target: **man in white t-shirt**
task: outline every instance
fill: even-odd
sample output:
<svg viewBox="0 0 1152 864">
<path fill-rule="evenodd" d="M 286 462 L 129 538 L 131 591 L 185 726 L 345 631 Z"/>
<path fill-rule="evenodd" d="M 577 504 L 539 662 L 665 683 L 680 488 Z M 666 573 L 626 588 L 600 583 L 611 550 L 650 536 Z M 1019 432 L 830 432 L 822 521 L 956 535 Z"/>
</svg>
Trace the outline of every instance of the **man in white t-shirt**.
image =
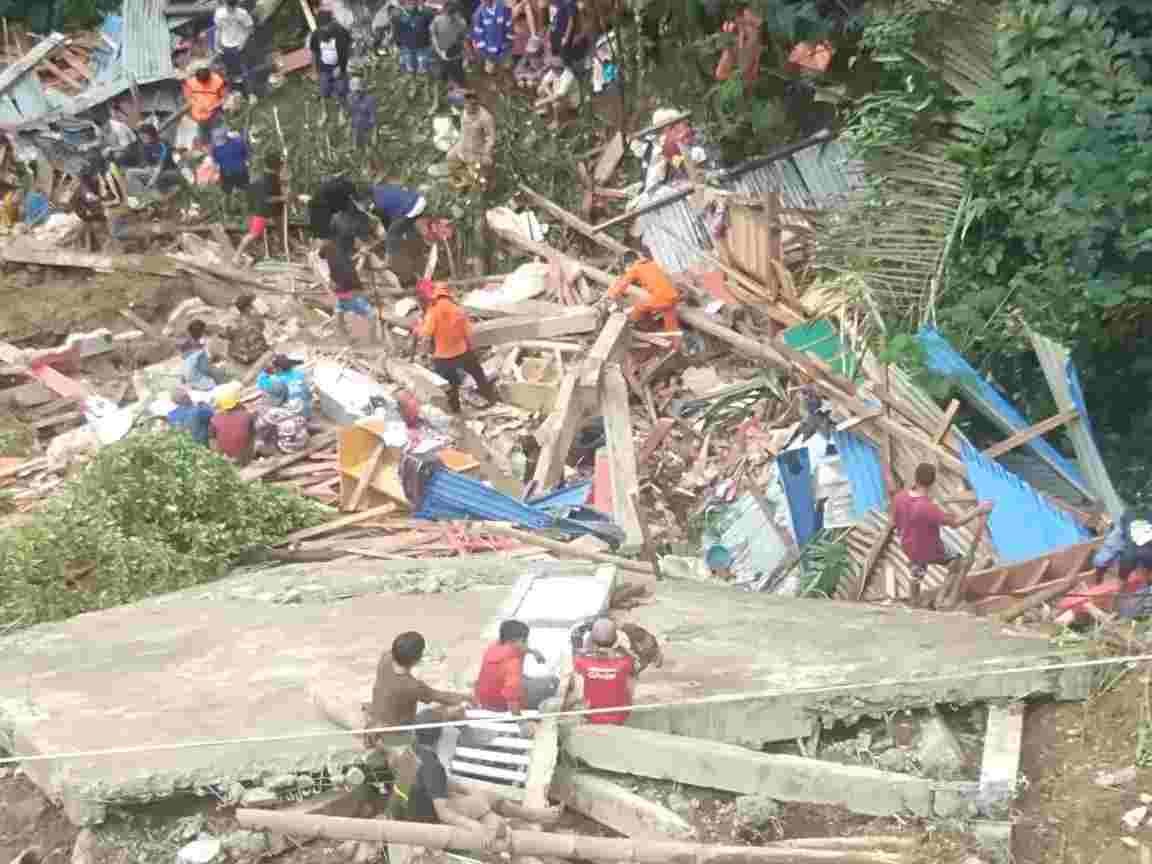
<svg viewBox="0 0 1152 864">
<path fill-rule="evenodd" d="M 552 119 L 549 128 L 556 129 L 560 127 L 562 118 L 579 108 L 581 98 L 580 85 L 571 67 L 566 65 L 561 57 L 553 55 L 549 60 L 549 68 L 540 82 L 538 89 L 539 98 L 534 105 L 538 113 L 544 113 L 545 109 L 551 109 Z"/>
<path fill-rule="evenodd" d="M 247 75 L 247 64 L 245 60 L 245 50 L 255 25 L 252 17 L 248 11 L 239 6 L 239 0 L 224 0 L 223 4 L 216 9 L 214 16 L 216 45 L 230 85 L 239 90 L 243 90 Z M 254 95 L 249 93 L 249 100 L 254 102 Z"/>
</svg>

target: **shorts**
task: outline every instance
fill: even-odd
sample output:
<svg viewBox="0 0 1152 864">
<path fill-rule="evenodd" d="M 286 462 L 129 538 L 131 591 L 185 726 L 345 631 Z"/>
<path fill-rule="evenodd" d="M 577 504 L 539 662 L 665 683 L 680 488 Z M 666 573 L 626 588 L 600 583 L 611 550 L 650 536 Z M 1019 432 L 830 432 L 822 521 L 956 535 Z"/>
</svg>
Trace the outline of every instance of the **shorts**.
<svg viewBox="0 0 1152 864">
<path fill-rule="evenodd" d="M 233 191 L 247 189 L 250 182 L 249 171 L 246 169 L 240 173 L 228 174 L 221 173 L 220 178 L 220 188 L 225 193 L 230 193 Z"/>
<path fill-rule="evenodd" d="M 463 87 L 465 83 L 464 61 L 462 55 L 461 57 L 446 59 L 437 59 L 436 64 L 436 69 L 437 77 L 442 80 L 454 83 L 459 87 Z"/>
<path fill-rule="evenodd" d="M 356 295 L 349 297 L 337 298 L 335 306 L 336 311 L 342 313 L 350 313 L 365 317 L 370 317 L 374 314 L 374 310 L 370 302 L 363 295 Z"/>
<path fill-rule="evenodd" d="M 342 99 L 346 97 L 347 89 L 347 78 L 345 74 L 341 74 L 339 68 L 320 65 L 319 70 L 319 86 L 321 98 L 335 98 Z"/>
<path fill-rule="evenodd" d="M 251 236 L 258 238 L 264 235 L 267 229 L 268 219 L 264 216 L 253 215 L 249 217 L 247 229 L 247 233 Z"/>
<path fill-rule="evenodd" d="M 411 74 L 427 74 L 431 58 L 431 52 L 428 48 L 418 49 L 399 47 L 399 54 L 400 65 L 403 72 Z"/>
</svg>

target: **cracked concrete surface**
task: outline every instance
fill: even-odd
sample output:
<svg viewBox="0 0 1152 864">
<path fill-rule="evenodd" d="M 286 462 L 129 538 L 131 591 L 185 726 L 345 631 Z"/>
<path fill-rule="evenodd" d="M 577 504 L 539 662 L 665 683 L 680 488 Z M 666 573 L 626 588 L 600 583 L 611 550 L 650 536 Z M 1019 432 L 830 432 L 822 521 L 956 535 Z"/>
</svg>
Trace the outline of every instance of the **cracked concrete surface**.
<svg viewBox="0 0 1152 864">
<path fill-rule="evenodd" d="M 530 562 L 477 556 L 444 561 L 340 563 L 276 568 L 239 574 L 217 583 L 21 632 L 0 641 L 0 731 L 17 754 L 50 754 L 133 746 L 331 730 L 311 705 L 310 689 L 317 683 L 366 701 L 379 655 L 402 629 L 420 629 L 429 641 L 428 657 L 418 673 L 436 687 L 467 691 L 469 674 L 485 645 L 484 628 L 507 600 L 508 588 L 526 571 L 593 574 L 594 566 L 567 562 Z M 809 732 L 816 717 L 846 719 L 908 705 L 1024 698 L 1035 693 L 1082 699 L 1090 678 L 1086 673 L 1020 673 L 953 682 L 924 682 L 826 694 L 781 695 L 773 691 L 1034 665 L 1062 656 L 1044 640 L 1010 635 L 994 624 L 962 615 L 941 615 L 817 600 L 779 599 L 691 583 L 662 582 L 654 599 L 630 614 L 663 641 L 665 668 L 647 670 L 637 690 L 644 703 L 717 696 L 707 705 L 634 714 L 632 725 L 751 746 Z M 79 822 L 98 820 L 104 803 L 137 801 L 289 773 L 316 771 L 356 760 L 361 744 L 353 735 L 291 741 L 157 750 L 136 754 L 80 757 L 24 763 L 29 776 Z M 431 588 L 452 593 L 409 593 Z"/>
</svg>

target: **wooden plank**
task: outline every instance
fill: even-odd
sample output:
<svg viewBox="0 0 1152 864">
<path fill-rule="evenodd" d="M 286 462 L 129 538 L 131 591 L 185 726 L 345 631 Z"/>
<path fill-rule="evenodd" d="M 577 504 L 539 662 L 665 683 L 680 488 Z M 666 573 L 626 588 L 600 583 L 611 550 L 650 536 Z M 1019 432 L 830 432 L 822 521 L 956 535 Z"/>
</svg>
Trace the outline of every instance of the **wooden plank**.
<svg viewBox="0 0 1152 864">
<path fill-rule="evenodd" d="M 578 372 L 572 371 L 566 373 L 559 386 L 554 407 L 548 421 L 533 477 L 533 482 L 538 493 L 547 492 L 559 484 L 563 478 L 564 467 L 584 414 L 583 401 L 578 391 Z"/>
<path fill-rule="evenodd" d="M 1025 612 L 1059 596 L 1070 590 L 1081 577 L 1081 574 L 1074 574 L 1055 580 L 1027 597 L 1014 603 L 992 616 L 1003 623 L 1010 622 Z"/>
<path fill-rule="evenodd" d="M 895 528 L 894 522 L 889 518 L 885 527 L 877 535 L 869 549 L 867 554 L 861 565 L 860 583 L 857 593 L 856 600 L 862 602 L 870 576 L 880 559 L 893 535 Z"/>
<path fill-rule="evenodd" d="M 625 153 L 625 143 L 623 134 L 618 131 L 612 137 L 605 146 L 592 172 L 592 178 L 597 186 L 601 186 L 609 181 L 616 170 Z"/>
<path fill-rule="evenodd" d="M 956 399 L 952 399 L 948 405 L 932 437 L 933 442 L 940 445 L 945 439 L 950 429 L 954 419 L 960 406 L 960 402 Z"/>
<path fill-rule="evenodd" d="M 354 525 L 366 522 L 378 517 L 385 516 L 395 512 L 397 505 L 390 502 L 383 505 L 333 520 L 320 525 L 294 532 L 275 545 L 287 545 L 327 534 Z"/>
<path fill-rule="evenodd" d="M 0 94 L 4 93 L 13 86 L 25 75 L 32 70 L 57 50 L 68 42 L 68 37 L 59 33 L 53 33 L 38 43 L 23 56 L 0 71 Z"/>
<path fill-rule="evenodd" d="M 611 364 L 604 371 L 600 391 L 600 398 L 606 433 L 615 520 L 625 535 L 623 548 L 632 552 L 643 547 L 643 537 L 639 517 L 631 495 L 638 490 L 638 475 L 627 384 L 618 364 Z"/>
<path fill-rule="evenodd" d="M 643 444 L 637 459 L 638 468 L 643 467 L 668 436 L 671 430 L 676 424 L 675 418 L 664 417 L 656 421 Z"/>
<path fill-rule="evenodd" d="M 559 556 L 590 561 L 612 565 L 629 574 L 628 582 L 655 582 L 655 576 L 649 564 L 592 550 L 523 530 L 501 523 L 483 523 L 474 527 L 475 531 L 518 539 L 528 545 L 539 547 Z M 648 579 L 637 580 L 634 576 L 644 576 Z"/>
<path fill-rule="evenodd" d="M 579 382 L 581 387 L 590 388 L 598 387 L 605 364 L 611 361 L 622 350 L 627 350 L 629 338 L 628 316 L 623 313 L 613 313 L 608 319 L 582 364 Z"/>
<path fill-rule="evenodd" d="M 594 307 L 575 307 L 563 314 L 538 317 L 508 317 L 480 323 L 474 325 L 472 343 L 474 348 L 488 347 L 526 339 L 549 339 L 554 337 L 582 333 L 594 332 L 599 327 L 599 314 Z"/>
<path fill-rule="evenodd" d="M 634 250 L 608 235 L 598 231 L 589 223 L 561 207 L 524 184 L 520 184 L 520 191 L 543 210 L 584 236 L 616 255 L 627 256 L 635 254 Z"/>
<path fill-rule="evenodd" d="M 249 481 L 259 479 L 274 473 L 282 468 L 302 460 L 313 454 L 336 444 L 339 438 L 340 432 L 336 430 L 321 435 L 314 439 L 304 450 L 272 459 L 264 460 L 241 470 L 241 478 Z"/>
<path fill-rule="evenodd" d="M 1060 412 L 1018 432 L 1006 439 L 985 449 L 982 454 L 989 459 L 994 459 L 1031 441 L 1063 425 L 1080 417 L 1078 409 L 1072 408 Z"/>
<path fill-rule="evenodd" d="M 340 508 L 346 512 L 357 512 L 388 449 L 384 442 L 380 440 L 365 463 L 361 475 L 358 479 L 357 484 L 345 506 Z"/>
</svg>

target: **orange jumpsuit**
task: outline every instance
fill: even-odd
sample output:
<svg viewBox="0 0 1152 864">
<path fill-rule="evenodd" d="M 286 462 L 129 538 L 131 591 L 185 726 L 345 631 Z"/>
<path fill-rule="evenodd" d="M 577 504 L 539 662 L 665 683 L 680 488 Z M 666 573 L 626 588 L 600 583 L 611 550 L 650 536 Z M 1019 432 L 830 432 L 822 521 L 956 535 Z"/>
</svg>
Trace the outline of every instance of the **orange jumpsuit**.
<svg viewBox="0 0 1152 864">
<path fill-rule="evenodd" d="M 665 331 L 671 332 L 680 330 L 676 308 L 680 300 L 680 294 L 674 283 L 658 264 L 649 259 L 642 259 L 630 267 L 617 281 L 608 292 L 608 297 L 621 297 L 633 283 L 649 294 L 647 298 L 634 304 L 629 313 L 630 321 L 639 321 L 650 315 L 662 317 Z"/>
</svg>

